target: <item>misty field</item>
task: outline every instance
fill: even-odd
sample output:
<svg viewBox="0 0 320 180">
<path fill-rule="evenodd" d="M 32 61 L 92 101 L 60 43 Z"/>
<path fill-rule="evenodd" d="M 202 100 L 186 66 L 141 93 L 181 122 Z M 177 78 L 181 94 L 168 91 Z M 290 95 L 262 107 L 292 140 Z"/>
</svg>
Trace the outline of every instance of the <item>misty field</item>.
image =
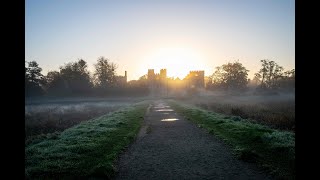
<svg viewBox="0 0 320 180">
<path fill-rule="evenodd" d="M 136 98 L 123 99 L 125 98 L 111 99 L 90 99 L 70 98 L 72 99 L 56 100 L 27 100 L 25 106 L 25 140 L 27 143 L 32 140 L 36 138 L 40 138 L 50 133 L 57 133 L 80 123 L 91 119 L 114 111 L 120 108 L 128 106 L 140 100 Z"/>
<path fill-rule="evenodd" d="M 88 177 L 97 178 L 104 178 L 108 179 L 115 173 L 114 162 L 119 154 L 136 136 L 142 124 L 143 118 L 149 103 L 145 101 L 144 102 L 136 103 L 105 115 L 100 116 L 89 121 L 82 122 L 60 133 L 52 133 L 38 141 L 33 141 L 26 145 L 25 150 L 25 179 L 87 179 Z"/>
<path fill-rule="evenodd" d="M 180 101 L 186 104 L 191 104 L 206 110 L 233 116 L 238 116 L 242 118 L 268 126 L 274 128 L 282 130 L 295 131 L 295 98 L 294 94 L 276 95 L 234 95 L 216 94 L 212 95 L 200 96 L 192 98 L 179 98 Z"/>
<path fill-rule="evenodd" d="M 115 160 L 125 147 L 133 141 L 139 131 L 150 102 L 159 99 L 166 100 L 178 114 L 182 115 L 194 123 L 200 128 L 205 128 L 210 133 L 221 139 L 231 146 L 236 156 L 245 161 L 257 163 L 269 173 L 281 178 L 295 177 L 295 94 L 256 95 L 251 93 L 239 95 L 233 95 L 222 93 L 203 92 L 196 95 L 185 95 L 164 97 L 114 98 L 93 98 L 45 99 L 39 99 L 27 100 L 25 106 L 25 162 L 26 178 L 41 177 L 45 178 L 56 177 L 105 177 L 110 178 L 114 176 L 116 171 L 114 167 Z"/>
</svg>

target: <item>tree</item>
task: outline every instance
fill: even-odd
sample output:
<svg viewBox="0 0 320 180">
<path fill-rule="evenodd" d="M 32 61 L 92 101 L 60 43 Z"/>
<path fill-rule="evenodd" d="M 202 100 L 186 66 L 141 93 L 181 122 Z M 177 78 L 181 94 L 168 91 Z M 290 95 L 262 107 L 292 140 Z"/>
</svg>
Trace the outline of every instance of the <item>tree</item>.
<svg viewBox="0 0 320 180">
<path fill-rule="evenodd" d="M 212 76 L 212 83 L 218 85 L 223 85 L 225 82 L 225 78 L 223 72 L 222 66 L 218 66 L 220 67 L 216 67 L 216 70 Z"/>
<path fill-rule="evenodd" d="M 259 80 L 260 84 L 260 88 L 265 89 L 274 89 L 280 86 L 279 81 L 282 77 L 283 75 L 282 70 L 283 72 L 283 67 L 279 66 L 276 62 L 265 59 L 260 61 L 262 64 L 262 66 L 258 73 L 255 73 L 255 79 Z"/>
<path fill-rule="evenodd" d="M 262 77 L 261 74 L 257 73 L 256 74 L 255 72 L 254 77 L 252 80 L 252 84 L 255 84 L 253 85 L 258 86 L 261 82 Z"/>
<path fill-rule="evenodd" d="M 143 88 L 148 88 L 148 75 L 146 74 L 142 76 L 141 76 L 138 81 L 139 86 Z"/>
<path fill-rule="evenodd" d="M 82 59 L 80 59 L 76 62 L 67 63 L 65 66 L 60 67 L 60 75 L 64 82 L 65 88 L 69 90 L 71 93 L 76 94 L 82 94 L 89 93 L 92 87 L 92 83 L 90 79 L 90 74 L 88 70 L 87 69 L 87 62 Z"/>
<path fill-rule="evenodd" d="M 247 86 L 248 82 L 248 78 L 247 78 L 249 70 L 246 69 L 240 62 L 236 61 L 236 62 L 224 64 L 222 66 L 216 67 L 216 71 L 215 71 L 210 79 L 212 81 L 210 86 L 213 88 L 218 88 L 232 90 L 244 90 Z"/>
<path fill-rule="evenodd" d="M 62 77 L 60 73 L 61 72 L 55 71 L 49 71 L 45 77 L 46 81 L 46 90 L 48 94 L 55 95 L 59 95 L 66 94 L 66 93 L 68 90 L 67 86 L 68 87 L 67 83 Z"/>
<path fill-rule="evenodd" d="M 30 61 L 32 62 L 27 62 L 28 66 L 29 67 L 25 67 L 25 79 L 29 82 L 40 84 L 41 83 L 43 79 L 43 75 L 41 74 L 42 68 L 40 67 L 39 66 L 37 62 L 35 61 Z"/>
<path fill-rule="evenodd" d="M 144 75 L 140 77 L 139 80 L 132 80 L 128 82 L 128 84 L 127 88 L 128 94 L 135 95 L 133 96 L 142 95 L 148 95 L 150 91 L 148 86 L 147 75 Z"/>
<path fill-rule="evenodd" d="M 25 95 L 27 96 L 31 96 L 42 95 L 44 92 L 42 86 L 44 82 L 43 75 L 41 74 L 42 68 L 40 67 L 39 66 L 37 62 L 35 61 L 27 62 L 26 60 L 27 67 L 25 67 Z"/>
<path fill-rule="evenodd" d="M 293 70 L 286 71 L 284 72 L 282 77 L 279 81 L 280 87 L 284 89 L 291 89 L 295 87 L 295 69 L 291 69 Z"/>
<path fill-rule="evenodd" d="M 47 76 L 45 76 L 46 82 L 47 84 L 51 85 L 60 78 L 60 73 L 57 71 L 49 71 L 47 74 Z"/>
<path fill-rule="evenodd" d="M 97 63 L 93 66 L 95 66 L 95 74 L 94 72 L 95 82 L 96 86 L 103 88 L 112 87 L 115 83 L 115 72 L 117 67 L 116 64 L 112 63 L 109 59 L 105 58 L 103 56 L 99 58 L 98 57 Z"/>
<path fill-rule="evenodd" d="M 285 77 L 292 78 L 294 79 L 295 77 L 295 69 L 294 69 L 287 71 L 283 73 Z"/>
</svg>

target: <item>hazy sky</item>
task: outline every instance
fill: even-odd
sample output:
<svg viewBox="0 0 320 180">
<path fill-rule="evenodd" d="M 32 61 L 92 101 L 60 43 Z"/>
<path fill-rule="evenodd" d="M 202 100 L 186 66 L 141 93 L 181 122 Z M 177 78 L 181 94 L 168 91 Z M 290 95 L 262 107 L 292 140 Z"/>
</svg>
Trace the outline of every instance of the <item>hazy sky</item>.
<svg viewBox="0 0 320 180">
<path fill-rule="evenodd" d="M 26 0 L 25 29 L 25 61 L 36 60 L 43 69 L 42 73 L 46 75 L 49 70 L 58 70 L 60 66 L 68 62 L 75 61 L 81 58 L 88 62 L 91 71 L 99 56 L 104 56 L 118 65 L 117 74 L 124 75 L 124 71 L 128 70 L 128 80 L 136 79 L 147 73 L 147 69 L 154 69 L 158 73 L 160 68 L 167 68 L 168 76 L 178 76 L 182 78 L 191 70 L 205 70 L 205 75 L 212 75 L 215 67 L 238 59 L 249 71 L 250 79 L 260 67 L 260 59 L 272 59 L 285 68 L 285 70 L 295 68 L 295 0 L 225 0 L 155 1 L 125 1 L 119 0 L 115 1 L 99 0 Z"/>
</svg>

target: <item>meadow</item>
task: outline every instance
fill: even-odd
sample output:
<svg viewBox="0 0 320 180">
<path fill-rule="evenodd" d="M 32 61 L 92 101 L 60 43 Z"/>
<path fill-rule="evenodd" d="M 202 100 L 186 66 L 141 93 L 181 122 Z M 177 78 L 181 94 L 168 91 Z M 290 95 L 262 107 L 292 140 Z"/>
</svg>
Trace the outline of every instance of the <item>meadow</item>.
<svg viewBox="0 0 320 180">
<path fill-rule="evenodd" d="M 61 178 L 76 177 L 82 178 L 95 177 L 113 177 L 116 171 L 114 164 L 119 155 L 135 138 L 142 124 L 147 108 L 153 100 L 158 98 L 143 97 L 145 98 L 89 98 L 84 99 L 78 98 L 63 99 L 29 100 L 25 102 L 25 161 L 26 179 L 32 179 L 36 177 L 45 178 L 57 177 Z M 277 178 L 295 177 L 295 94 L 258 95 L 252 94 L 233 95 L 222 93 L 214 93 L 210 92 L 191 96 L 185 95 L 177 97 L 168 97 L 164 98 L 178 113 L 194 123 L 200 128 L 204 128 L 210 133 L 221 139 L 229 145 L 237 157 L 242 160 L 256 163 Z"/>
<path fill-rule="evenodd" d="M 115 173 L 114 162 L 123 149 L 135 138 L 141 126 L 149 103 L 145 101 L 133 104 L 129 106 L 122 107 L 117 110 L 90 120 L 82 122 L 67 129 L 62 132 L 50 133 L 29 142 L 25 147 L 25 179 L 70 178 L 78 178 L 99 177 L 110 178 Z"/>
<path fill-rule="evenodd" d="M 39 138 L 44 137 L 51 133 L 57 133 L 61 132 L 66 129 L 93 118 L 101 116 L 117 110 L 120 108 L 128 106 L 136 102 L 141 101 L 141 99 L 137 98 L 107 98 L 109 99 L 101 98 L 69 98 L 67 99 L 30 99 L 26 100 L 25 107 L 25 141 L 27 144 L 31 141 Z"/>
<path fill-rule="evenodd" d="M 295 132 L 295 94 L 285 94 L 263 95 L 246 94 L 238 95 L 228 95 L 224 93 L 211 93 L 205 95 L 194 97 L 189 97 L 179 98 L 180 101 L 186 104 L 190 104 L 212 112 L 235 116 L 239 116 L 241 118 L 247 119 L 250 121 L 259 123 L 263 125 L 266 125 L 272 128 L 294 132 Z"/>
</svg>

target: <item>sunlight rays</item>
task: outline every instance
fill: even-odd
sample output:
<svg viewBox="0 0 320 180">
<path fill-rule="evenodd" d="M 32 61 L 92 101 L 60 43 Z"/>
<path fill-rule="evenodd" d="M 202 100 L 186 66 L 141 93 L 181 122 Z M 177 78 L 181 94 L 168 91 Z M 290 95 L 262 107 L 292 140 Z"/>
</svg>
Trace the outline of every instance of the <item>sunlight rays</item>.
<svg viewBox="0 0 320 180">
<path fill-rule="evenodd" d="M 178 77 L 182 80 L 189 72 L 191 70 L 203 69 L 204 67 L 203 62 L 202 64 L 203 57 L 191 48 L 181 48 L 171 47 L 167 47 L 165 48 L 159 48 L 152 52 L 145 60 L 148 69 L 153 69 L 158 70 L 164 68 L 168 69 L 168 76 L 170 77 L 174 77 L 174 78 Z"/>
</svg>

